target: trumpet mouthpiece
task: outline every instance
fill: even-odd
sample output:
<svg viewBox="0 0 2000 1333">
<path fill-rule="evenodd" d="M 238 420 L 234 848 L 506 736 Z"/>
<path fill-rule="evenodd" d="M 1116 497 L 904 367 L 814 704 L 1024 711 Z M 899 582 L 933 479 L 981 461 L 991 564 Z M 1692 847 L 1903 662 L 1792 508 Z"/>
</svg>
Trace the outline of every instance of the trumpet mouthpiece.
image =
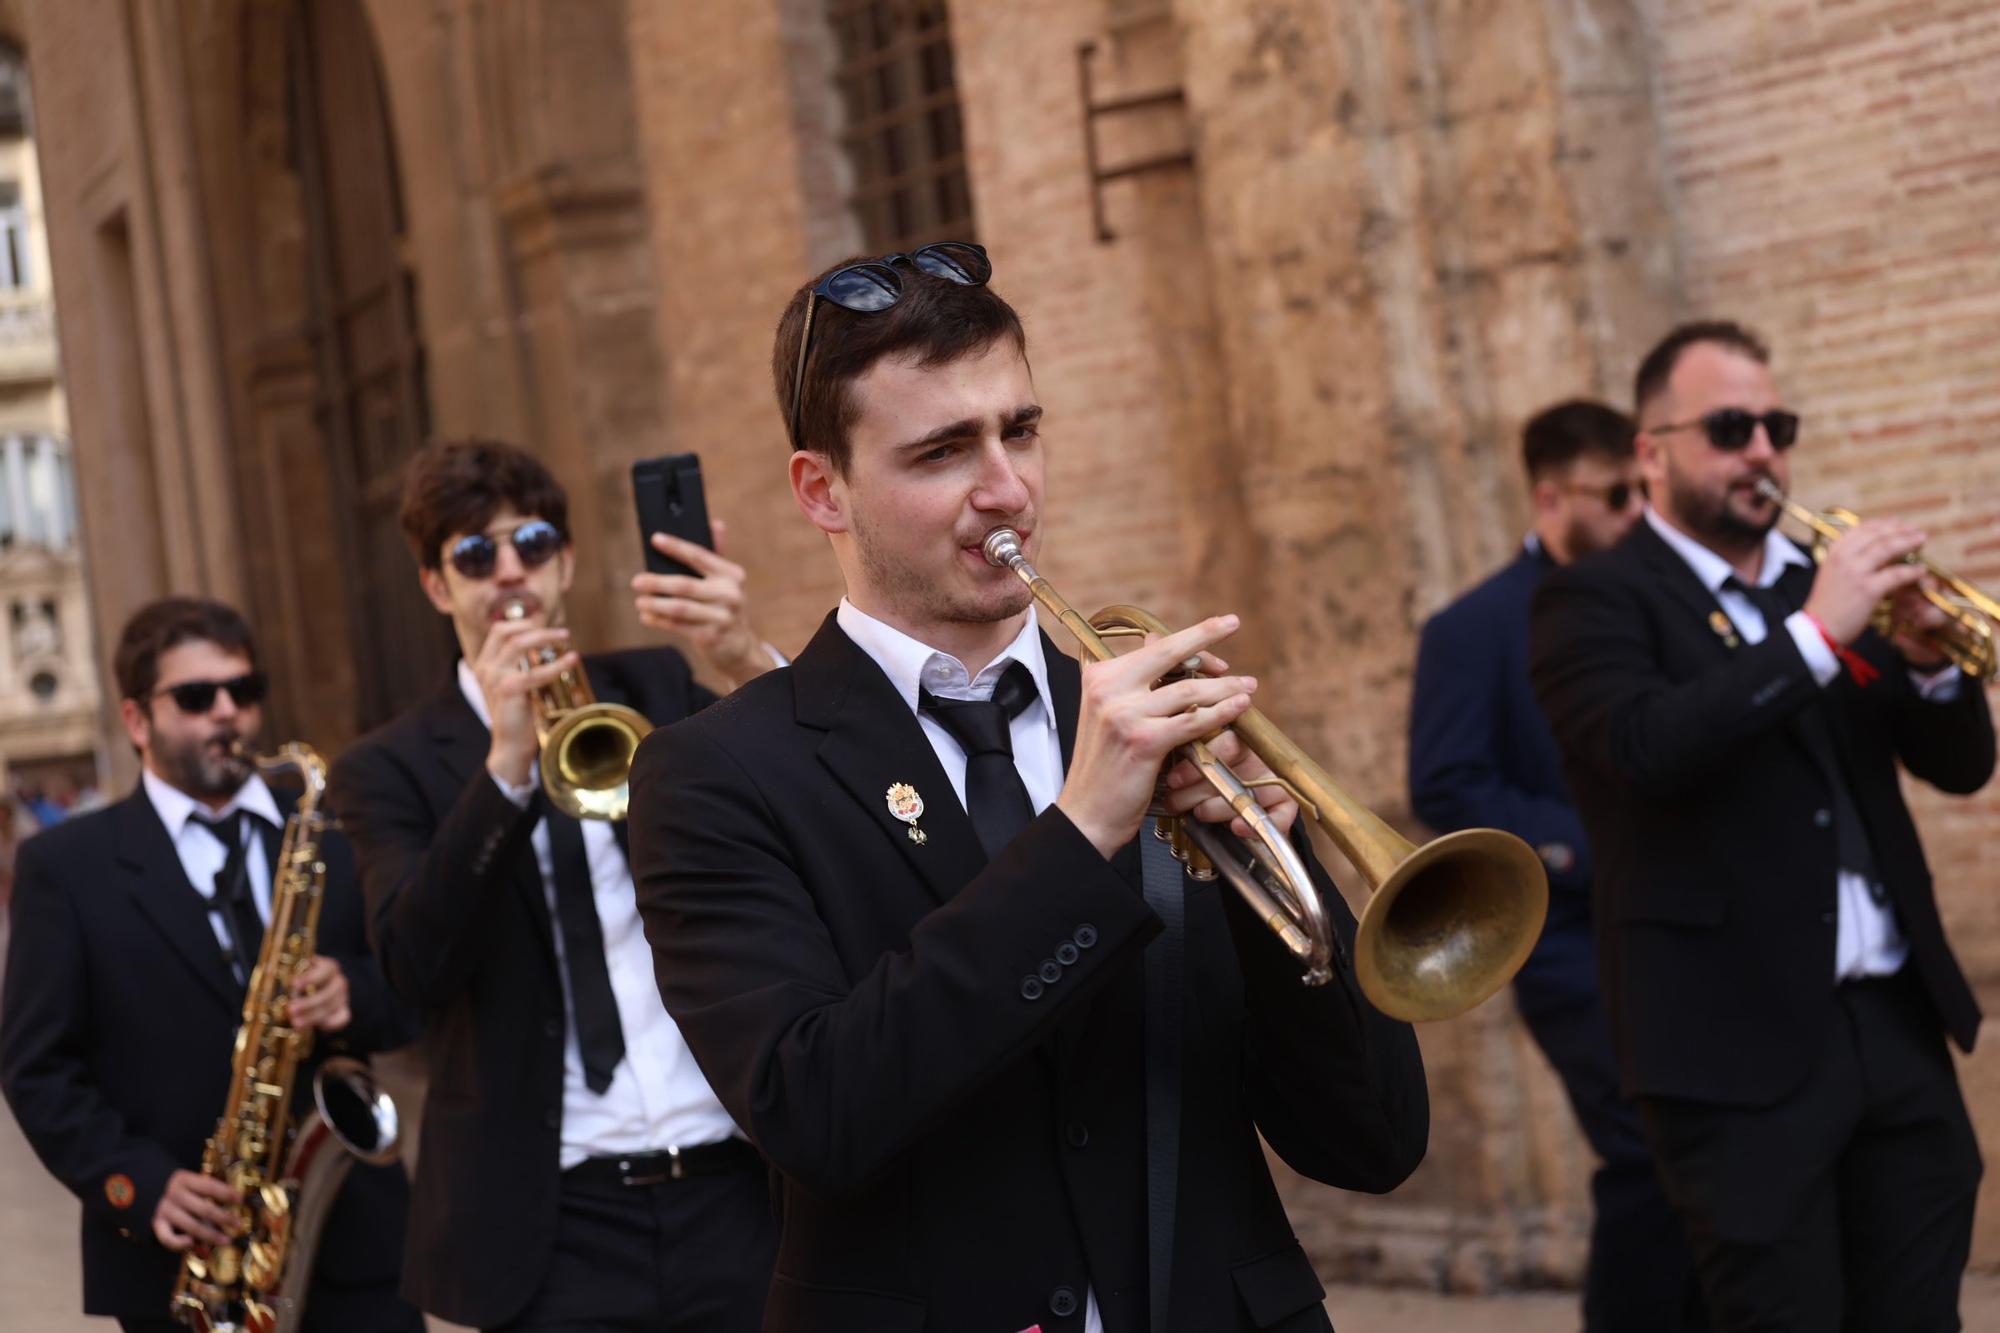
<svg viewBox="0 0 2000 1333">
<path fill-rule="evenodd" d="M 1772 478 L 1762 476 L 1756 483 L 1753 489 L 1761 496 L 1780 503 L 1786 498 L 1784 492 Z"/>
<path fill-rule="evenodd" d="M 1014 562 L 1023 558 L 1019 535 L 1014 529 L 1000 526 L 989 533 L 982 544 L 983 553 L 990 564 L 997 567 L 1011 567 Z"/>
</svg>

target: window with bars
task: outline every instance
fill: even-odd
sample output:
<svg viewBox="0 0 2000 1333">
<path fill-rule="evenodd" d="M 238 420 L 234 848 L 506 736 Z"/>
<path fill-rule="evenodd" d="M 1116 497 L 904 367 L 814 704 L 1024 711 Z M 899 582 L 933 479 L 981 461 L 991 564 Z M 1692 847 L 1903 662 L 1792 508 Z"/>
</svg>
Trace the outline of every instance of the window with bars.
<svg viewBox="0 0 2000 1333">
<path fill-rule="evenodd" d="M 828 0 L 828 14 L 837 38 L 839 58 L 836 78 L 847 118 L 841 140 L 853 167 L 855 184 L 851 202 L 870 252 L 905 250 L 938 240 L 976 240 L 947 10 L 943 0 Z"/>
<path fill-rule="evenodd" d="M 21 291 L 30 285 L 29 246 L 28 222 L 18 184 L 13 182 L 0 182 L 0 291 Z"/>
</svg>

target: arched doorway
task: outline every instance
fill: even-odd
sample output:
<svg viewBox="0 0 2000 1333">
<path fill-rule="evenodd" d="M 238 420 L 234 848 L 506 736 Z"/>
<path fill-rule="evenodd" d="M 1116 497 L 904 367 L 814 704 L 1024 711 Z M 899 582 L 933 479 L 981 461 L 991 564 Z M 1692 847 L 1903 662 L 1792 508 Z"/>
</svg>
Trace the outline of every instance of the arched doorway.
<svg viewBox="0 0 2000 1333">
<path fill-rule="evenodd" d="M 445 624 L 422 596 L 396 517 L 403 465 L 431 433 L 424 351 L 417 327 L 414 276 L 406 260 L 406 226 L 397 161 L 373 34 L 360 0 L 300 0 L 292 12 L 287 51 L 293 142 L 305 214 L 308 314 L 305 331 L 318 381 L 313 411 L 328 463 L 334 523 L 347 575 L 343 591 L 353 644 L 356 727 L 363 730 L 388 719 L 428 690 L 454 650 Z"/>
</svg>

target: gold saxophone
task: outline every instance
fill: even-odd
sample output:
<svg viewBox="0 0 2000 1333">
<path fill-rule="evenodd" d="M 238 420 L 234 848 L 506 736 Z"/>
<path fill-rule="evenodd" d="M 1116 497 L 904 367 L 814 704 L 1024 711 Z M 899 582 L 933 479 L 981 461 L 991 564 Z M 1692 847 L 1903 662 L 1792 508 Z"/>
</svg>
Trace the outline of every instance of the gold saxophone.
<svg viewBox="0 0 2000 1333">
<path fill-rule="evenodd" d="M 227 1102 L 203 1154 L 202 1174 L 231 1184 L 240 1194 L 234 1238 L 225 1246 L 193 1248 L 184 1255 L 170 1307 L 172 1317 L 199 1333 L 289 1333 L 297 1328 L 325 1215 L 354 1160 L 385 1165 L 397 1154 L 397 1110 L 364 1063 L 343 1057 L 327 1059 L 313 1078 L 314 1108 L 294 1123 L 291 1108 L 296 1073 L 311 1050 L 312 1033 L 291 1027 L 288 1013 L 297 978 L 315 954 L 326 869 L 321 847 L 328 819 L 319 808 L 326 783 L 326 764 L 310 747 L 293 741 L 272 756 L 251 759 L 260 771 L 298 770 L 306 787 L 286 825 L 280 856 L 273 870 L 271 918 L 249 983 L 234 1050 Z"/>
</svg>

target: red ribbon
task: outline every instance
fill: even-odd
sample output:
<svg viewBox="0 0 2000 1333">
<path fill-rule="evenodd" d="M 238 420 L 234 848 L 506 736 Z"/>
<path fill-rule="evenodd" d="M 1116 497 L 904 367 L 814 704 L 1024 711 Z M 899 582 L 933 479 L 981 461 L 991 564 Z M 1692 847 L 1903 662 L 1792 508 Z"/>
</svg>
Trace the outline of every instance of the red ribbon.
<svg viewBox="0 0 2000 1333">
<path fill-rule="evenodd" d="M 1815 615 L 1809 612 L 1804 613 L 1828 647 L 1843 664 L 1857 687 L 1866 687 L 1879 677 L 1880 671 L 1855 651 L 1837 642 Z"/>
</svg>

